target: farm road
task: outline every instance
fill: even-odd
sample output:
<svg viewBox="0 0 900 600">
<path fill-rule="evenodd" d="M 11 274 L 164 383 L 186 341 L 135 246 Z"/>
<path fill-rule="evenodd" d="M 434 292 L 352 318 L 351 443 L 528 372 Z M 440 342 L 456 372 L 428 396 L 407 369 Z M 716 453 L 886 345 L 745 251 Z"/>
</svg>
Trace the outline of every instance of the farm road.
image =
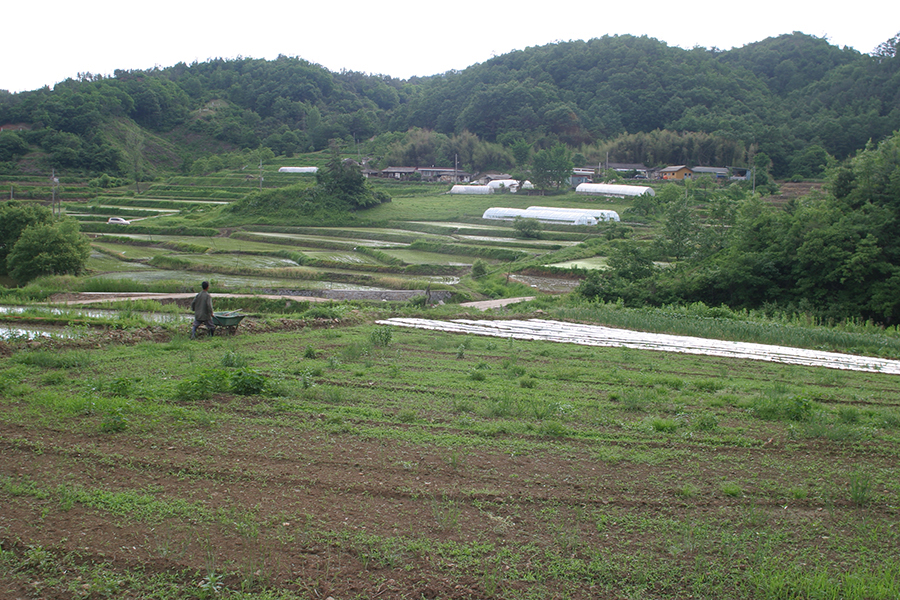
<svg viewBox="0 0 900 600">
<path fill-rule="evenodd" d="M 598 326 L 539 319 L 521 320 L 461 320 L 443 321 L 408 318 L 393 318 L 377 322 L 381 324 L 449 332 L 528 340 L 539 340 L 595 346 L 633 348 L 767 361 L 780 363 L 892 374 L 900 375 L 900 361 L 780 346 L 641 332 Z"/>
</svg>

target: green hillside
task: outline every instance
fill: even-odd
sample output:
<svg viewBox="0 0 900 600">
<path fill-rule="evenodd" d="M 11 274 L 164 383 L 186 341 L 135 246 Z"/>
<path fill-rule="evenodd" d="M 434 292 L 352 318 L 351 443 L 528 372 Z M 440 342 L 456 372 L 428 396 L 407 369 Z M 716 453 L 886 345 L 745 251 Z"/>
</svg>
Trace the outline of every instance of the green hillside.
<svg viewBox="0 0 900 600">
<path fill-rule="evenodd" d="M 118 71 L 111 77 L 96 76 L 30 92 L 0 95 L 0 124 L 21 124 L 20 131 L 4 131 L 0 139 L 0 167 L 9 174 L 51 170 L 149 178 L 161 172 L 189 171 L 196 160 L 226 152 L 265 146 L 281 157 L 326 148 L 330 140 L 338 138 L 384 167 L 389 158 L 451 165 L 456 157 L 464 169 L 511 168 L 530 152 L 563 141 L 587 161 L 596 162 L 609 150 L 655 164 L 682 160 L 690 164 L 745 164 L 759 151 L 771 158 L 774 176 L 819 176 L 826 157 L 841 159 L 900 128 L 900 58 L 896 57 L 897 38 L 885 42 L 873 56 L 830 45 L 826 40 L 795 32 L 728 51 L 698 48 L 685 50 L 648 37 L 614 36 L 545 45 L 503 55 L 460 71 L 407 80 L 350 72 L 334 73 L 299 58 L 214 60 L 147 71 Z M 410 148 L 409 130 L 417 128 L 441 136 L 437 148 Z M 643 149 L 633 136 L 671 130 L 664 148 Z"/>
</svg>

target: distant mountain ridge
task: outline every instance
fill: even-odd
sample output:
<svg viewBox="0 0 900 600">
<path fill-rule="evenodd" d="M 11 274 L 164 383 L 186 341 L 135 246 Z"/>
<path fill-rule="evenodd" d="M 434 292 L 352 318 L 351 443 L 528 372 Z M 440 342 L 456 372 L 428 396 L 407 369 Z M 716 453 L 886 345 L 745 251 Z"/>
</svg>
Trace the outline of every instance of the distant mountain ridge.
<svg viewBox="0 0 900 600">
<path fill-rule="evenodd" d="M 873 56 L 830 45 L 825 39 L 794 32 L 726 51 L 670 47 L 657 39 L 624 35 L 544 45 L 502 55 L 457 72 L 405 80 L 348 71 L 334 73 L 300 58 L 214 60 L 147 71 L 118 71 L 110 78 L 87 75 L 49 88 L 16 94 L 0 93 L 0 123 L 29 123 L 31 131 L 2 132 L 0 158 L 12 170 L 26 152 L 44 152 L 46 164 L 57 168 L 114 174 L 127 172 L 127 146 L 122 127 L 108 127 L 115 119 L 135 122 L 151 140 L 158 137 L 175 146 L 184 166 L 203 154 L 265 145 L 279 155 L 325 148 L 331 138 L 355 142 L 380 138 L 382 147 L 414 127 L 452 136 L 468 132 L 508 148 L 518 140 L 543 148 L 559 140 L 588 154 L 591 146 L 623 136 L 663 131 L 703 133 L 769 155 L 775 175 L 791 176 L 810 153 L 841 159 L 900 128 L 900 65 L 896 38 L 886 41 Z"/>
</svg>

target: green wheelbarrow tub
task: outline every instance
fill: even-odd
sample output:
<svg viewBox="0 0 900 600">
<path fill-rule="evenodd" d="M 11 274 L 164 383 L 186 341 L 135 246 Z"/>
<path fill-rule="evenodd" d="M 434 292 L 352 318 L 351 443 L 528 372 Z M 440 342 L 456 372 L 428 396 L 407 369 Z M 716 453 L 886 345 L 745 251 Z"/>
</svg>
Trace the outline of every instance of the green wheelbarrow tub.
<svg viewBox="0 0 900 600">
<path fill-rule="evenodd" d="M 228 312 L 214 312 L 212 319 L 213 323 L 217 328 L 220 327 L 224 330 L 233 335 L 236 331 L 237 327 L 246 315 L 238 313 L 237 311 L 230 311 Z"/>
</svg>

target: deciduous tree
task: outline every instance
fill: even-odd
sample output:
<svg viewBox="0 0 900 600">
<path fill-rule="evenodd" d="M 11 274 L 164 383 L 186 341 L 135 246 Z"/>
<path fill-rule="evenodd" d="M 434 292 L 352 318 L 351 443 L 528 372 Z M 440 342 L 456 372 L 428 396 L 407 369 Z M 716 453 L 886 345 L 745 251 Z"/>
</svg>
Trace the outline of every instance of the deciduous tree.
<svg viewBox="0 0 900 600">
<path fill-rule="evenodd" d="M 25 228 L 6 259 L 6 263 L 10 276 L 22 284 L 40 276 L 56 274 L 79 274 L 84 268 L 90 253 L 90 242 L 79 230 L 77 221 L 67 219 L 56 223 L 42 223 L 31 225 Z"/>
</svg>

